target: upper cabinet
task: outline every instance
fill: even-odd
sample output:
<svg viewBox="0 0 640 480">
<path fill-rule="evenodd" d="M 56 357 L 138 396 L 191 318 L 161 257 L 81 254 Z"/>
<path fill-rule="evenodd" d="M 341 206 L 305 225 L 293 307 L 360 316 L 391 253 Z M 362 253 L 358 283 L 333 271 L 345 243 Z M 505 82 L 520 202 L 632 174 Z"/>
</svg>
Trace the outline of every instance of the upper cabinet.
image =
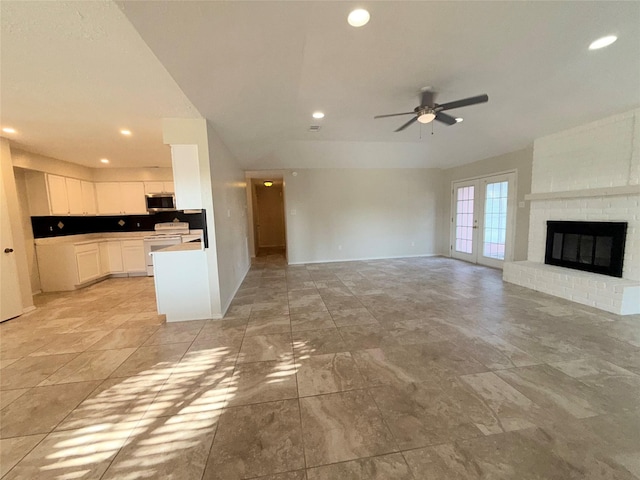
<svg viewBox="0 0 640 480">
<path fill-rule="evenodd" d="M 174 193 L 174 185 L 172 181 L 168 182 L 152 181 L 145 181 L 144 186 L 145 194 L 171 193 Z"/>
<path fill-rule="evenodd" d="M 85 181 L 81 181 L 81 188 L 82 202 L 84 209 L 84 213 L 88 215 L 96 215 L 97 213 L 96 192 L 94 183 Z"/>
<path fill-rule="evenodd" d="M 71 178 L 34 171 L 26 171 L 26 184 L 29 202 L 30 216 L 71 215 L 87 215 L 96 213 L 95 204 L 95 191 L 92 183 Z"/>
<path fill-rule="evenodd" d="M 55 175 L 37 171 L 27 170 L 25 174 L 29 205 L 30 216 L 77 215 L 111 215 L 134 214 L 147 214 L 145 194 L 160 193 L 174 193 L 173 182 L 93 182 Z"/>
<path fill-rule="evenodd" d="M 147 214 L 145 199 L 144 184 L 141 182 L 101 182 L 95 184 L 96 188 L 97 205 L 98 213 L 102 215 L 137 214 Z"/>
</svg>

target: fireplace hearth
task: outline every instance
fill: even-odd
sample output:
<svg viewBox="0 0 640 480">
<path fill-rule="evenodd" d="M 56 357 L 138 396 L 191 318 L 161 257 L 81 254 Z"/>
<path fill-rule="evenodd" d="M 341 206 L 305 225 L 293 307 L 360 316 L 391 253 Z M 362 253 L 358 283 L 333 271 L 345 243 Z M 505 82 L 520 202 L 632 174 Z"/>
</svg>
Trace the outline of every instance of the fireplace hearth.
<svg viewBox="0 0 640 480">
<path fill-rule="evenodd" d="M 627 226 L 627 222 L 590 222 L 568 221 L 547 221 L 547 236 L 545 258 L 545 263 L 553 265 L 617 277 L 622 277 L 623 263 Z"/>
</svg>

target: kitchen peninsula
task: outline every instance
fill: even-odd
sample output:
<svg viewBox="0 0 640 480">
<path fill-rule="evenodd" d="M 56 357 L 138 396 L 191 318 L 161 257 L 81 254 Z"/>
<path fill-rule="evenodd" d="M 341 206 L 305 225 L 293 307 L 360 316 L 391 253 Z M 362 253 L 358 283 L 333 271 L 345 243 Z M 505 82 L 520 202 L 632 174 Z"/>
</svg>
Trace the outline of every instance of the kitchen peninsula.
<svg viewBox="0 0 640 480">
<path fill-rule="evenodd" d="M 167 322 L 207 319 L 212 318 L 208 268 L 208 264 L 203 242 L 189 242 L 175 245 L 152 252 L 154 269 L 154 276 L 158 313 L 166 315 Z"/>
</svg>

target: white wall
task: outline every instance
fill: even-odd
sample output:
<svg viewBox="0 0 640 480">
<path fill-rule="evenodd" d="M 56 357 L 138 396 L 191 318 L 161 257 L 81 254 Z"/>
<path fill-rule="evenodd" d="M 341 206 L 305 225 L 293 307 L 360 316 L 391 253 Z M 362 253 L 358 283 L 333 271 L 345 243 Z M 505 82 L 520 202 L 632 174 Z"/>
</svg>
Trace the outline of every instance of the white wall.
<svg viewBox="0 0 640 480">
<path fill-rule="evenodd" d="M 452 216 L 451 207 L 451 183 L 455 181 L 490 175 L 515 169 L 517 173 L 517 194 L 515 218 L 515 231 L 514 260 L 523 260 L 527 259 L 529 219 L 529 203 L 525 201 L 525 196 L 531 192 L 531 184 L 533 153 L 532 147 L 525 149 L 481 160 L 465 165 L 443 170 L 443 183 L 447 188 L 443 188 L 442 211 L 440 215 L 438 251 L 447 257 L 450 253 L 450 220 Z"/>
<path fill-rule="evenodd" d="M 90 168 L 58 159 L 18 149 L 12 149 L 12 158 L 14 167 L 45 172 L 47 173 L 96 182 L 121 181 L 172 181 L 173 177 L 171 168 L 114 168 L 108 167 Z"/>
<path fill-rule="evenodd" d="M 33 303 L 26 247 L 25 236 L 23 231 L 22 214 L 20 206 L 20 200 L 18 195 L 10 145 L 7 139 L 0 137 L 0 166 L 1 170 L 0 181 L 3 183 L 0 186 L 6 198 L 13 239 L 13 247 L 18 273 L 18 283 L 20 288 L 23 311 L 33 308 Z"/>
<path fill-rule="evenodd" d="M 41 291 L 41 287 L 32 225 L 29 209 L 28 196 L 26 184 L 25 170 L 20 168 L 14 168 L 14 172 L 15 176 L 17 193 L 20 206 L 20 215 L 24 238 L 25 251 L 27 256 L 27 263 L 29 274 L 31 290 L 34 294 Z"/>
<path fill-rule="evenodd" d="M 532 194 L 544 194 L 551 198 L 532 199 L 530 225 L 528 259 L 533 262 L 544 262 L 547 220 L 618 221 L 628 221 L 627 237 L 624 261 L 623 278 L 640 281 L 640 188 L 636 188 L 640 181 L 640 109 L 602 119 L 593 123 L 538 139 L 534 142 Z M 610 196 L 602 194 L 602 187 L 621 194 Z"/>
<path fill-rule="evenodd" d="M 211 182 L 213 198 L 213 210 L 215 225 L 215 239 L 217 256 L 221 311 L 225 313 L 229 305 L 246 274 L 250 265 L 248 244 L 246 186 L 245 174 L 234 157 L 209 123 L 207 123 L 207 131 L 209 147 L 209 158 L 211 169 Z"/>
<path fill-rule="evenodd" d="M 436 226 L 437 204 L 441 196 L 441 172 L 434 169 L 299 169 L 295 177 L 292 171 L 287 171 L 284 178 L 285 190 L 288 259 L 290 263 L 298 263 L 427 255 L 436 254 Z"/>
</svg>

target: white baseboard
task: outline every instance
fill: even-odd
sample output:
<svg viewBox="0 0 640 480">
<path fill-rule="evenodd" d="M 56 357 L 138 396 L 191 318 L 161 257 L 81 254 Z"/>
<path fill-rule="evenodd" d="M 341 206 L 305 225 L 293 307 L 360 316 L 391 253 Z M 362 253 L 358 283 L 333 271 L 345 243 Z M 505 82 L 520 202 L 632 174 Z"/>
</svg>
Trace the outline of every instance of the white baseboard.
<svg viewBox="0 0 640 480">
<path fill-rule="evenodd" d="M 408 255 L 394 256 L 371 257 L 361 258 L 331 259 L 322 260 L 318 260 L 299 262 L 288 262 L 288 265 L 303 265 L 307 264 L 330 263 L 345 262 L 360 261 L 383 260 L 390 259 L 413 258 L 427 257 L 442 256 L 437 253 L 431 253 L 429 254 Z"/>
<path fill-rule="evenodd" d="M 218 319 L 223 318 L 229 308 L 230 304 L 235 296 L 250 269 L 251 265 L 250 266 L 250 262 L 245 271 L 241 276 L 233 292 L 222 309 L 222 313 L 219 316 L 215 315 L 211 318 Z"/>
</svg>

